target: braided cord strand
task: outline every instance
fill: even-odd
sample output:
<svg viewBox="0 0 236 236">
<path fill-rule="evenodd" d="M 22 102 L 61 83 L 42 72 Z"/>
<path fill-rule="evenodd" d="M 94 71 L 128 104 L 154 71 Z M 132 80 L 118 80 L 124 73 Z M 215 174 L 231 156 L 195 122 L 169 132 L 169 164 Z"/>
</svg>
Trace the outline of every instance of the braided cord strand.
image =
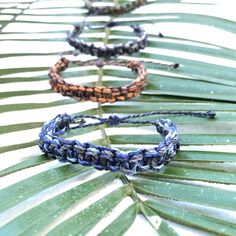
<svg viewBox="0 0 236 236">
<path fill-rule="evenodd" d="M 73 31 L 72 31 L 68 34 L 67 39 L 68 43 L 72 46 L 77 50 L 78 50 L 82 53 L 89 54 L 93 56 L 108 58 L 110 57 L 122 55 L 127 54 L 131 54 L 145 48 L 148 42 L 147 38 L 147 34 L 144 29 L 140 26 L 136 26 L 132 25 L 131 27 L 134 31 L 134 32 L 139 38 L 135 41 L 130 41 L 126 43 L 122 44 L 118 44 L 113 46 L 100 46 L 102 47 L 95 46 L 92 42 L 92 44 L 84 42 L 85 41 L 78 39 L 78 35 L 82 33 L 83 28 L 87 26 L 80 25 L 76 25 Z M 115 23 L 111 23 L 110 21 L 110 23 L 105 26 L 108 27 L 112 27 L 118 25 Z M 92 29 L 94 27 L 88 26 Z"/>
<path fill-rule="evenodd" d="M 85 4 L 85 7 L 89 10 L 89 14 L 98 15 L 113 15 L 124 14 L 130 12 L 135 9 L 145 4 L 147 4 L 147 0 L 137 0 L 127 3 L 123 5 L 110 7 L 111 6 L 100 7 L 96 7 L 92 5 L 92 1 L 90 0 L 84 0 Z"/>
<path fill-rule="evenodd" d="M 143 63 L 136 61 L 132 61 L 128 62 L 123 60 L 111 60 L 102 62 L 96 60 L 92 60 L 84 62 L 78 61 L 71 61 L 65 58 L 61 58 L 49 71 L 49 82 L 51 86 L 54 91 L 60 93 L 64 96 L 74 97 L 77 100 L 90 101 L 102 103 L 107 103 L 105 102 L 113 103 L 117 101 L 122 101 L 138 96 L 145 87 L 147 83 L 147 73 Z M 62 72 L 66 70 L 71 63 L 73 63 L 79 66 L 90 65 L 88 66 L 94 65 L 98 67 L 101 67 L 105 65 L 125 66 L 131 69 L 138 77 L 131 83 L 127 85 L 120 87 L 114 87 L 96 86 L 94 87 L 90 86 L 75 85 L 71 83 L 67 83 L 62 77 Z"/>
<path fill-rule="evenodd" d="M 138 172 L 143 172 L 151 170 L 158 171 L 165 165 L 169 163 L 175 155 L 180 146 L 179 139 L 179 134 L 176 125 L 168 119 L 161 119 L 153 121 L 147 120 L 143 121 L 131 120 L 130 119 L 143 117 L 158 114 L 168 114 L 168 112 L 152 112 L 150 113 L 145 113 L 121 117 L 114 115 L 107 118 L 100 118 L 95 116 L 85 115 L 79 115 L 71 116 L 67 114 L 58 115 L 53 119 L 47 123 L 44 124 L 39 135 L 39 147 L 48 157 L 55 158 L 61 161 L 69 162 L 73 164 L 80 164 L 86 166 L 92 166 L 98 170 L 109 170 L 113 172 L 120 171 L 127 174 L 134 174 Z M 65 132 L 71 129 L 84 128 L 90 126 L 95 126 L 105 124 L 112 126 L 121 124 L 119 123 L 138 124 L 151 124 L 155 126 L 158 133 L 162 136 L 163 140 L 158 146 L 148 149 L 143 148 L 128 152 L 124 152 L 108 147 L 96 145 L 89 142 L 82 143 L 76 140 L 67 140 L 61 137 Z M 191 115 L 203 117 L 214 118 L 215 113 L 208 111 L 210 112 L 176 112 L 171 114 L 180 115 Z M 86 124 L 84 119 L 88 118 L 98 121 L 97 122 Z M 75 121 L 80 117 L 81 121 Z M 72 127 L 69 125 L 76 125 Z"/>
</svg>

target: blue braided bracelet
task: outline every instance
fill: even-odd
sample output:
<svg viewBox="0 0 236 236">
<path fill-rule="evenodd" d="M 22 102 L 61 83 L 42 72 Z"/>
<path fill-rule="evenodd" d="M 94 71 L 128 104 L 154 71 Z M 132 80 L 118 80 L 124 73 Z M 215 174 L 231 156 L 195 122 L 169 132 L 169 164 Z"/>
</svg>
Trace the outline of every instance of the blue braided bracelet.
<svg viewBox="0 0 236 236">
<path fill-rule="evenodd" d="M 73 164 L 80 164 L 86 166 L 92 166 L 98 170 L 109 170 L 113 172 L 120 171 L 129 174 L 133 174 L 150 170 L 158 171 L 173 158 L 180 146 L 179 141 L 179 134 L 176 125 L 168 119 L 161 119 L 153 121 L 147 120 L 132 120 L 130 119 L 161 114 L 184 115 L 190 115 L 213 118 L 216 114 L 210 111 L 206 112 L 154 112 L 130 115 L 129 116 L 119 117 L 115 115 L 110 116 L 107 118 L 100 118 L 95 116 L 85 115 L 77 115 L 71 116 L 67 114 L 58 115 L 43 126 L 39 135 L 40 139 L 38 144 L 41 150 L 49 157 L 55 158 L 61 161 L 67 161 Z M 157 147 L 148 149 L 138 149 L 134 151 L 124 152 L 108 147 L 96 145 L 89 142 L 81 143 L 76 140 L 68 140 L 61 137 L 65 132 L 71 129 L 82 128 L 92 126 L 97 126 L 102 124 L 106 124 L 110 126 L 118 125 L 123 123 L 130 124 L 151 124 L 155 126 L 157 131 L 163 138 L 163 140 Z M 85 120 L 87 118 L 98 121 L 87 124 Z M 76 121 L 79 117 L 82 120 Z"/>
</svg>

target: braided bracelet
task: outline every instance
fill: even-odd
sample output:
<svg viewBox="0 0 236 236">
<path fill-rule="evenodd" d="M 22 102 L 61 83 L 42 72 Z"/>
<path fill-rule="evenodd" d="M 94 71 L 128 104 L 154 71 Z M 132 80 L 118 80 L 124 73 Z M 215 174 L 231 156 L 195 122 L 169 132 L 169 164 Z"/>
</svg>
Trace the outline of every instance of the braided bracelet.
<svg viewBox="0 0 236 236">
<path fill-rule="evenodd" d="M 130 26 L 134 31 L 134 32 L 139 38 L 139 39 L 135 41 L 131 41 L 127 42 L 127 43 L 114 45 L 113 47 L 105 46 L 98 47 L 93 44 L 87 43 L 76 37 L 82 32 L 82 31 L 84 27 L 91 28 L 98 28 L 96 27 L 75 25 L 74 30 L 69 33 L 67 39 L 68 43 L 72 46 L 77 50 L 78 50 L 82 53 L 89 54 L 93 56 L 102 57 L 107 57 L 105 58 L 126 54 L 131 54 L 145 48 L 147 44 L 147 35 L 143 28 L 140 26 Z M 106 26 L 102 26 L 102 28 L 107 27 L 112 27 L 117 25 L 120 23 L 109 22 L 111 23 L 106 24 Z"/>
<path fill-rule="evenodd" d="M 153 112 L 119 117 L 115 115 L 110 116 L 107 118 L 100 118 L 95 116 L 85 115 L 77 115 L 71 116 L 67 114 L 58 115 L 43 126 L 39 135 L 40 139 L 38 144 L 40 148 L 48 157 L 55 158 L 61 161 L 69 162 L 73 164 L 80 164 L 86 166 L 92 166 L 98 170 L 109 170 L 113 172 L 120 171 L 129 174 L 133 174 L 137 172 L 144 172 L 150 170 L 158 171 L 173 158 L 180 146 L 179 139 L 179 134 L 175 124 L 168 119 L 162 119 L 153 121 L 149 120 L 131 120 L 134 118 L 142 117 L 159 114 L 189 115 L 212 118 L 215 117 L 215 113 L 209 111 L 207 112 Z M 67 140 L 60 137 L 67 131 L 72 129 L 81 128 L 92 126 L 97 126 L 102 124 L 106 124 L 110 126 L 113 126 L 121 124 L 137 124 L 141 125 L 146 124 L 151 124 L 155 126 L 158 133 L 163 137 L 163 141 L 156 147 L 148 149 L 144 148 L 128 152 L 124 152 L 108 147 L 96 145 L 89 142 L 82 143 L 76 140 Z M 85 119 L 89 118 L 98 122 L 86 124 Z M 77 119 L 82 119 L 78 121 Z"/>
<path fill-rule="evenodd" d="M 147 81 L 147 73 L 143 64 L 143 63 L 136 61 L 132 61 L 128 62 L 124 60 L 111 60 L 102 62 L 97 60 L 92 60 L 84 62 L 78 61 L 70 61 L 66 58 L 62 58 L 50 69 L 49 74 L 50 79 L 49 82 L 51 86 L 54 91 L 60 93 L 64 96 L 72 97 L 78 100 L 88 101 L 103 103 L 107 102 L 112 103 L 117 101 L 121 101 L 135 97 L 139 95 L 141 91 L 145 88 Z M 61 76 L 62 72 L 66 70 L 70 63 L 74 63 L 79 66 L 84 65 L 94 65 L 100 67 L 107 65 L 125 66 L 131 69 L 134 73 L 138 75 L 138 78 L 131 83 L 122 87 L 111 87 L 99 86 L 93 87 L 77 85 L 65 82 Z"/>
<path fill-rule="evenodd" d="M 111 7 L 109 6 L 102 7 L 98 7 L 92 6 L 92 1 L 90 0 L 84 0 L 85 4 L 85 7 L 89 10 L 89 14 L 98 15 L 109 15 L 122 14 L 130 12 L 135 9 L 147 3 L 147 0 L 136 0 L 132 2 L 127 3 L 123 5 Z"/>
</svg>

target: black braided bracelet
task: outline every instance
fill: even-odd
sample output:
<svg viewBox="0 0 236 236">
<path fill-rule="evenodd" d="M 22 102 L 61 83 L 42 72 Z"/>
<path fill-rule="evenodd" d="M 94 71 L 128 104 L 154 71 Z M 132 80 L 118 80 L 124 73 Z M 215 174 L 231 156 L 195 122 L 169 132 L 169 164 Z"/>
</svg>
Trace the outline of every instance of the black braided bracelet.
<svg viewBox="0 0 236 236">
<path fill-rule="evenodd" d="M 203 117 L 214 118 L 216 113 L 209 111 L 207 112 L 153 112 L 131 115 L 120 117 L 113 115 L 106 118 L 101 118 L 89 115 L 77 115 L 71 116 L 67 114 L 58 115 L 43 126 L 39 135 L 40 139 L 38 144 L 41 150 L 49 157 L 55 158 L 61 161 L 67 161 L 73 164 L 80 164 L 86 166 L 92 166 L 98 170 L 109 170 L 113 172 L 120 171 L 129 174 L 134 174 L 137 172 L 144 172 L 150 170 L 158 171 L 173 158 L 180 146 L 179 139 L 179 134 L 176 125 L 168 119 L 150 120 L 131 120 L 133 119 L 147 116 L 163 114 L 182 115 L 187 115 Z M 136 124 L 140 125 L 151 124 L 155 126 L 158 133 L 163 137 L 163 141 L 156 147 L 148 149 L 143 148 L 128 152 L 124 152 L 108 147 L 95 145 L 89 142 L 82 143 L 76 140 L 67 140 L 61 137 L 65 132 L 71 129 L 81 128 L 100 125 L 102 124 L 106 124 L 110 126 L 115 126 L 121 124 Z M 85 119 L 89 118 L 96 121 L 95 122 L 86 124 Z M 77 119 L 82 119 L 78 121 Z"/>
<path fill-rule="evenodd" d="M 143 5 L 148 3 L 147 0 L 135 0 L 131 2 L 129 2 L 123 5 L 116 6 L 112 6 L 96 7 L 92 5 L 93 1 L 91 0 L 84 0 L 85 4 L 85 7 L 89 10 L 89 14 L 98 15 L 113 15 L 122 14 L 130 12 L 135 9 Z"/>
<path fill-rule="evenodd" d="M 133 26 L 135 25 L 130 26 L 134 31 L 134 33 L 140 38 L 135 41 L 130 41 L 124 44 L 119 44 L 112 46 L 102 46 L 100 47 L 96 46 L 92 43 L 87 43 L 77 37 L 79 36 L 77 35 L 81 34 L 83 29 L 86 28 L 99 28 L 95 26 L 89 26 L 77 25 L 73 28 L 75 29 L 69 33 L 67 39 L 68 43 L 72 46 L 77 50 L 78 50 L 82 53 L 89 54 L 93 56 L 104 57 L 108 58 L 109 57 L 121 55 L 126 54 L 131 54 L 145 48 L 147 44 L 147 35 L 143 28 L 140 26 Z M 117 23 L 111 22 L 103 26 L 102 27 L 102 28 L 109 27 L 113 27 L 119 24 Z"/>
</svg>

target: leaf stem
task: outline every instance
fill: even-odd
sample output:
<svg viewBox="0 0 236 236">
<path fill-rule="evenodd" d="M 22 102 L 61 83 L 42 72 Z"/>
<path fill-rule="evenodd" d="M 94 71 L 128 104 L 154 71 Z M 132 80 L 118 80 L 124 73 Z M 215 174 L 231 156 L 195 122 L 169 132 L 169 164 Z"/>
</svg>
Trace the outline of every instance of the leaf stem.
<svg viewBox="0 0 236 236">
<path fill-rule="evenodd" d="M 101 125 L 101 131 L 104 141 L 104 145 L 109 146 L 110 146 L 110 140 L 107 134 L 106 135 L 105 125 Z M 102 84 L 102 79 L 104 74 L 103 72 L 103 68 L 99 68 L 98 71 L 98 77 L 97 86 L 101 86 Z M 105 29 L 105 36 L 103 40 L 105 47 L 108 43 L 110 34 L 110 29 L 111 28 L 107 27 Z M 102 117 L 103 113 L 102 105 L 99 102 L 98 105 L 98 116 L 101 117 Z M 117 5 L 118 5 L 118 0 L 113 0 L 114 4 Z M 111 15 L 110 19 L 111 21 L 113 17 Z"/>
</svg>

